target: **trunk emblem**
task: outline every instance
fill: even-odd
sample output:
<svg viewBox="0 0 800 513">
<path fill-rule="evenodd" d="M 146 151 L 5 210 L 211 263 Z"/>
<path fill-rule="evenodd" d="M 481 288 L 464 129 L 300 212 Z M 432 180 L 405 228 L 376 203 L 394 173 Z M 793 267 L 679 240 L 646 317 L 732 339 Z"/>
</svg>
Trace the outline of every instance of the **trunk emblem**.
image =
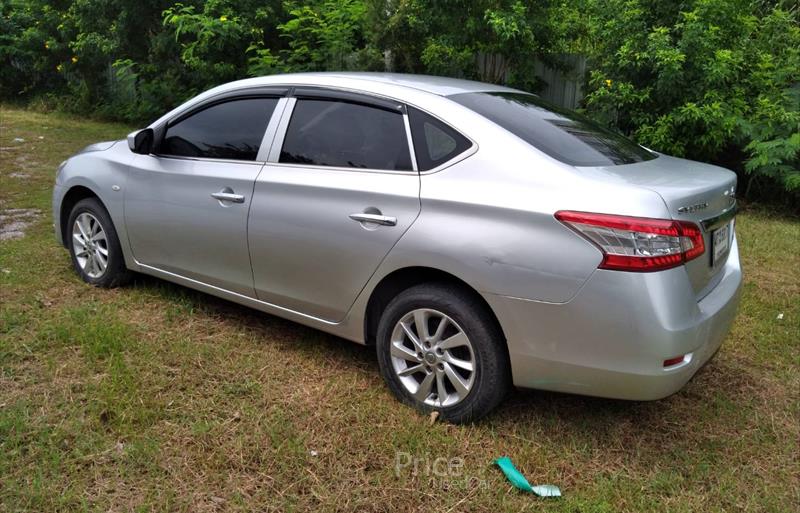
<svg viewBox="0 0 800 513">
<path fill-rule="evenodd" d="M 707 202 L 697 204 L 688 206 L 683 206 L 677 209 L 679 213 L 692 213 L 701 210 L 705 209 L 709 206 Z"/>
</svg>

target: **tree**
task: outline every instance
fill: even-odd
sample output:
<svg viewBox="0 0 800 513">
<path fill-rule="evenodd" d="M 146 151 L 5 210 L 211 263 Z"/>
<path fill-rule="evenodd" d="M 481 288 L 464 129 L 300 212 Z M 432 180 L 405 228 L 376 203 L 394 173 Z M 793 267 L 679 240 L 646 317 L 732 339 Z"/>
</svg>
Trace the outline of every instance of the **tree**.
<svg viewBox="0 0 800 513">
<path fill-rule="evenodd" d="M 635 0 L 594 0 L 589 2 L 589 29 L 596 46 L 591 49 L 592 67 L 586 104 L 588 113 L 618 127 L 646 146 L 671 154 L 723 164 L 760 179 L 768 177 L 789 191 L 800 192 L 800 33 L 797 14 L 745 0 L 701 0 L 691 1 Z"/>
<path fill-rule="evenodd" d="M 558 26 L 550 23 L 551 2 L 523 2 L 519 0 L 446 0 L 435 2 L 420 0 L 391 0 L 387 2 L 371 2 L 372 16 L 381 29 L 378 34 L 379 45 L 392 53 L 397 71 L 454 76 L 508 83 L 529 89 L 537 86 L 532 70 L 535 57 L 546 58 L 557 46 Z M 499 58 L 493 60 L 494 66 L 481 67 L 476 58 L 479 54 Z"/>
</svg>

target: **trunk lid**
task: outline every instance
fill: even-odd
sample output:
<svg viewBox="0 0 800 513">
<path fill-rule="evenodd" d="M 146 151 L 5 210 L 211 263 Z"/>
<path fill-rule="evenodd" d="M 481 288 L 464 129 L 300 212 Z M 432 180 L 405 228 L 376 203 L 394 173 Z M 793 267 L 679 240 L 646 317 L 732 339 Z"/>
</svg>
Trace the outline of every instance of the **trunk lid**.
<svg viewBox="0 0 800 513">
<path fill-rule="evenodd" d="M 728 257 L 733 237 L 733 218 L 736 212 L 735 191 L 737 178 L 734 172 L 716 166 L 663 155 L 655 159 L 633 164 L 580 169 L 597 179 L 645 188 L 661 196 L 673 219 L 691 221 L 699 225 L 704 233 L 705 253 L 685 265 L 698 300 L 715 287 L 722 275 L 721 271 Z"/>
</svg>

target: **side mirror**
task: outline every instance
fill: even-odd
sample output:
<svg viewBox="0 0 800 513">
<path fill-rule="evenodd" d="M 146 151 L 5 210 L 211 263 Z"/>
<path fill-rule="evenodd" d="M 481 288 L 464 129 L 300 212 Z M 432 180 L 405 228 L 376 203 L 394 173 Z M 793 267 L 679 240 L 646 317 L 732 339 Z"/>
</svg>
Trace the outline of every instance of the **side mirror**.
<svg viewBox="0 0 800 513">
<path fill-rule="evenodd" d="M 153 151 L 154 131 L 150 128 L 146 128 L 130 133 L 127 137 L 129 149 L 133 152 L 139 154 L 149 154 Z"/>
</svg>

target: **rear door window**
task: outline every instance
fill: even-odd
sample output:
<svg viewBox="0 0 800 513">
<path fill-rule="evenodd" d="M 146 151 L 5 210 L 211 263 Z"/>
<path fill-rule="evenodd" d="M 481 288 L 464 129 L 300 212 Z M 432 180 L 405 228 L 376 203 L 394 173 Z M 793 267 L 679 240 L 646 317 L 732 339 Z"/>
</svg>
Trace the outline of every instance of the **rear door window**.
<svg viewBox="0 0 800 513">
<path fill-rule="evenodd" d="M 403 116 L 400 112 L 363 104 L 339 100 L 301 98 L 296 102 L 280 154 L 280 162 L 286 163 L 383 170 L 404 171 L 412 170 L 410 154 Z"/>
<path fill-rule="evenodd" d="M 246 98 L 232 100 L 212 105 L 192 114 L 167 127 L 164 137 L 159 149 L 159 154 L 168 156 L 212 158 L 251 161 L 255 161 L 269 121 L 278 102 L 278 98 Z"/>
</svg>

